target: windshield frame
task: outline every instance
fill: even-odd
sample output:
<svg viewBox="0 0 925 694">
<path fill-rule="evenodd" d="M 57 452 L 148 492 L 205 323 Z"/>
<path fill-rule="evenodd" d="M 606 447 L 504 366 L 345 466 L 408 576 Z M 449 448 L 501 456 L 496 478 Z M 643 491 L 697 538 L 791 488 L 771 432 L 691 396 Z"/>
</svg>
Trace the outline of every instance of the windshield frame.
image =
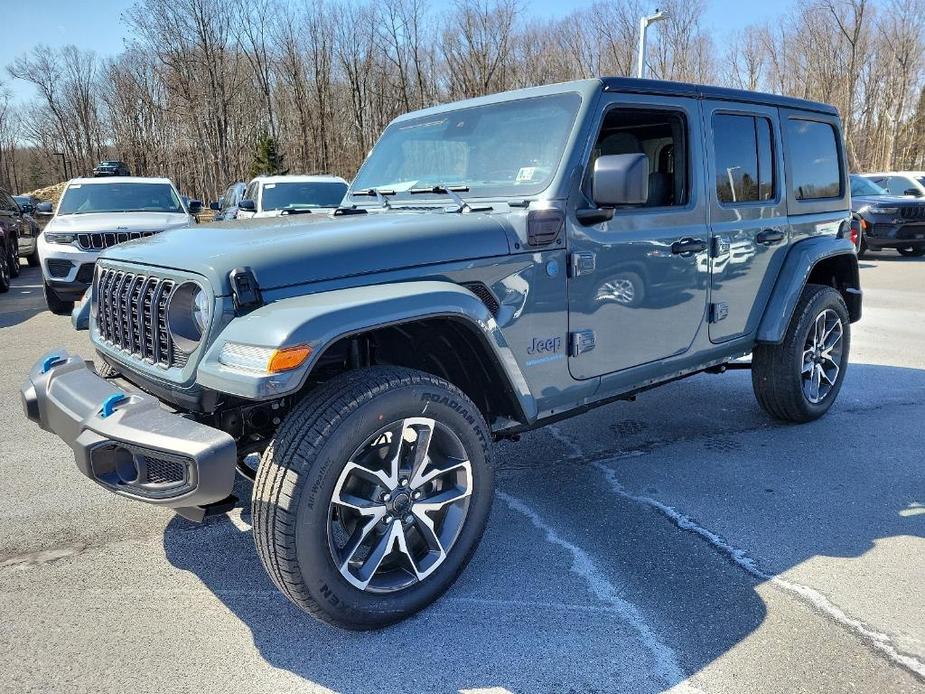
<svg viewBox="0 0 925 694">
<path fill-rule="evenodd" d="M 189 214 L 181 197 L 171 182 L 159 181 L 112 181 L 87 183 L 81 182 L 69 184 L 62 195 L 57 206 L 56 215 L 65 216 L 89 214 L 151 213 L 158 214 Z M 79 188 L 93 186 L 140 186 L 142 185 L 164 187 L 168 189 L 176 205 L 174 209 L 161 208 L 157 209 L 144 208 L 130 209 L 99 209 L 66 211 L 65 202 L 69 193 Z"/>
<path fill-rule="evenodd" d="M 386 127 L 353 179 L 347 192 L 346 199 L 356 206 L 379 206 L 375 196 L 369 194 L 370 188 L 364 181 L 364 175 L 390 133 L 435 120 L 443 120 L 467 111 L 562 97 L 574 99 L 571 121 L 563 134 L 555 160 L 550 162 L 549 174 L 540 187 L 529 188 L 516 186 L 516 179 L 506 184 L 500 183 L 488 185 L 467 179 L 432 181 L 428 178 L 402 182 L 394 187 L 388 182 L 375 185 L 374 189 L 383 191 L 391 201 L 399 201 L 405 205 L 414 198 L 413 204 L 422 203 L 443 206 L 452 201 L 444 195 L 423 196 L 420 189 L 447 187 L 463 192 L 464 200 L 502 200 L 543 197 L 561 184 L 562 172 L 573 154 L 575 142 L 585 120 L 589 94 L 577 86 L 573 89 L 547 90 L 504 98 L 488 97 L 449 104 L 446 108 L 429 109 L 397 118 Z M 504 185 L 508 186 L 507 190 L 501 190 Z"/>
</svg>

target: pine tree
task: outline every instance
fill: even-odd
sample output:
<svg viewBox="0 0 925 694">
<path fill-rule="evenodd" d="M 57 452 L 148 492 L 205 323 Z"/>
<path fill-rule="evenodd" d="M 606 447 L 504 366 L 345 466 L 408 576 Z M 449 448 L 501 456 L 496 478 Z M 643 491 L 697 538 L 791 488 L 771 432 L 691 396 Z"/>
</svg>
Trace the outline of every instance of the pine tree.
<svg viewBox="0 0 925 694">
<path fill-rule="evenodd" d="M 264 131 L 258 138 L 254 160 L 251 166 L 250 172 L 252 177 L 262 175 L 278 175 L 287 173 L 288 169 L 284 171 L 284 155 L 279 152 L 276 140 Z"/>
</svg>

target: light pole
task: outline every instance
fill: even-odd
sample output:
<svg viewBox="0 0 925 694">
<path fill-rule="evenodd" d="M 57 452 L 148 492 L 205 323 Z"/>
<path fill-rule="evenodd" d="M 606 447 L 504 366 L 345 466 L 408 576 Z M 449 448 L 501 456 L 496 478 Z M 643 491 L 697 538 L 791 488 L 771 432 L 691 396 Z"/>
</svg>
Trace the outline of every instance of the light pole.
<svg viewBox="0 0 925 694">
<path fill-rule="evenodd" d="M 646 42 L 647 30 L 650 24 L 667 19 L 669 16 L 667 12 L 656 9 L 655 13 L 651 15 L 640 18 L 640 25 L 639 44 L 637 58 L 637 77 L 642 79 L 645 75 L 646 51 Z"/>
</svg>

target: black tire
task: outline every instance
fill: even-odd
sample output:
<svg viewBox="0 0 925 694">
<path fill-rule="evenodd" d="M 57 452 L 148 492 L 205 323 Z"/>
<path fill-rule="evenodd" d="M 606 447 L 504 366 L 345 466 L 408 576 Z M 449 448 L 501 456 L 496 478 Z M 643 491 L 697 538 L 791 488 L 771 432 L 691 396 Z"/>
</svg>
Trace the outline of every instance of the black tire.
<svg viewBox="0 0 925 694">
<path fill-rule="evenodd" d="M 29 267 L 37 267 L 40 265 L 40 261 L 37 249 L 27 256 L 27 263 Z"/>
<path fill-rule="evenodd" d="M 867 256 L 870 250 L 865 239 L 862 234 L 857 252 L 858 259 L 864 258 Z"/>
<path fill-rule="evenodd" d="M 362 630 L 380 628 L 409 617 L 434 601 L 451 586 L 470 560 L 485 530 L 493 498 L 493 472 L 489 451 L 489 429 L 477 408 L 459 389 L 444 380 L 426 373 L 398 367 L 375 367 L 342 374 L 306 397 L 288 414 L 262 457 L 254 485 L 252 511 L 254 539 L 263 565 L 281 592 L 298 606 L 322 620 L 347 629 Z M 392 593 L 374 593 L 351 584 L 339 571 L 329 545 L 329 523 L 332 519 L 331 498 L 347 463 L 361 445 L 390 423 L 409 417 L 421 417 L 424 412 L 436 425 L 445 426 L 462 445 L 471 466 L 471 492 L 458 534 L 442 562 L 428 576 Z"/>
<path fill-rule="evenodd" d="M 11 285 L 9 255 L 5 252 L 7 248 L 3 247 L 0 250 L 0 277 L 0 293 L 5 293 L 9 291 Z"/>
<path fill-rule="evenodd" d="M 74 301 L 67 301 L 60 298 L 54 290 L 46 283 L 43 284 L 44 295 L 48 309 L 55 315 L 70 315 L 74 307 Z"/>
<path fill-rule="evenodd" d="M 919 247 L 909 247 L 905 248 L 896 248 L 899 254 L 905 257 L 920 257 L 925 256 L 925 248 Z"/>
<path fill-rule="evenodd" d="M 761 407 L 774 418 L 785 421 L 801 423 L 815 420 L 826 413 L 837 397 L 847 368 L 850 346 L 850 324 L 846 304 L 838 291 L 828 286 L 811 284 L 806 286 L 795 309 L 783 341 L 779 344 L 759 344 L 754 348 L 752 360 L 752 379 L 754 392 Z M 803 367 L 805 346 L 817 318 L 826 310 L 832 310 L 841 321 L 842 334 L 837 376 L 820 402 L 812 402 L 804 391 Z"/>
<path fill-rule="evenodd" d="M 11 278 L 16 278 L 20 276 L 21 270 L 21 265 L 19 255 L 18 239 L 14 236 L 11 241 L 11 245 L 9 249 L 9 265 Z"/>
</svg>

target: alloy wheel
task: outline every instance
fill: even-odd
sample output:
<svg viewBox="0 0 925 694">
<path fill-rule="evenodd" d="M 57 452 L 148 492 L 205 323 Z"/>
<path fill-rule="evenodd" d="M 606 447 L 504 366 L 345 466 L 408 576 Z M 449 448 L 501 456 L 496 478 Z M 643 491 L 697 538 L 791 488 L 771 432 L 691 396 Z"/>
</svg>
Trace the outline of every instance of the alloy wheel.
<svg viewBox="0 0 925 694">
<path fill-rule="evenodd" d="M 808 334 L 803 348 L 801 373 L 803 394 L 811 404 L 818 404 L 826 398 L 836 384 L 841 368 L 843 353 L 843 338 L 844 328 L 841 319 L 836 312 L 830 309 L 825 309 L 816 318 Z"/>
<path fill-rule="evenodd" d="M 462 442 L 450 428 L 431 418 L 416 417 L 396 421 L 381 429 L 363 443 L 348 460 L 334 488 L 328 514 L 328 543 L 332 558 L 342 576 L 357 589 L 374 593 L 393 593 L 423 581 L 443 563 L 458 538 L 467 517 L 473 486 L 472 468 Z"/>
</svg>

